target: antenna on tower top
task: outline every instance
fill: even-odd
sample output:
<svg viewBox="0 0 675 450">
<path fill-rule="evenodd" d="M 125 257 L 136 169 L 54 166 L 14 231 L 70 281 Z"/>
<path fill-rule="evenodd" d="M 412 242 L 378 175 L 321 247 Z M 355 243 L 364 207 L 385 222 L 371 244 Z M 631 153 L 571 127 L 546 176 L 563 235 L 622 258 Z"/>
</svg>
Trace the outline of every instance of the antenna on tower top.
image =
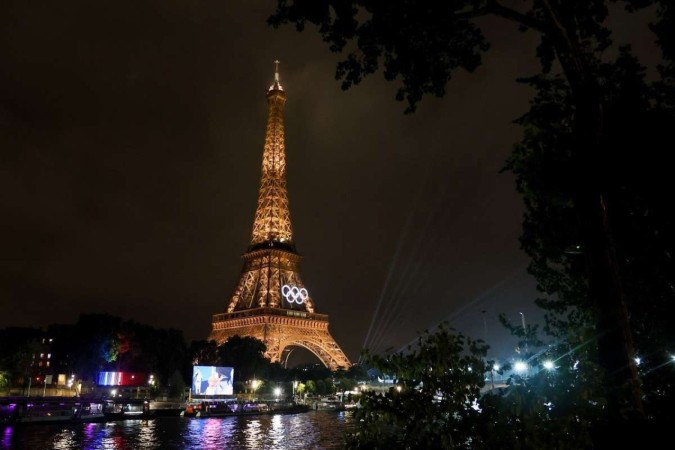
<svg viewBox="0 0 675 450">
<path fill-rule="evenodd" d="M 268 93 L 274 91 L 283 91 L 283 89 L 280 83 L 279 71 L 279 67 L 280 61 L 276 60 L 274 61 L 275 65 L 275 71 L 274 80 L 273 84 L 269 87 Z"/>
</svg>

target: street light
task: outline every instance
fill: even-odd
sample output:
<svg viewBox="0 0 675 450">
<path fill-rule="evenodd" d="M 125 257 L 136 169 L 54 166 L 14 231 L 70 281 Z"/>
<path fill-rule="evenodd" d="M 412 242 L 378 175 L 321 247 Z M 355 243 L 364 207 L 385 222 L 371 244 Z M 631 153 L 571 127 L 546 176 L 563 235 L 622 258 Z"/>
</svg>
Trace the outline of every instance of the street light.
<svg viewBox="0 0 675 450">
<path fill-rule="evenodd" d="M 281 388 L 280 387 L 276 387 L 274 390 L 274 394 L 276 398 L 277 402 L 282 392 Z"/>
<path fill-rule="evenodd" d="M 257 388 L 259 387 L 260 383 L 260 381 L 254 378 L 251 384 L 253 391 L 254 396 L 255 396 Z"/>
<path fill-rule="evenodd" d="M 528 370 L 528 366 L 525 362 L 521 361 L 517 361 L 514 365 L 514 370 L 518 373 L 524 373 Z"/>
<path fill-rule="evenodd" d="M 491 385 L 493 390 L 495 387 L 494 379 L 494 375 L 495 371 L 499 371 L 500 370 L 500 366 L 499 364 L 495 362 L 492 367 L 490 372 L 491 374 Z"/>
<path fill-rule="evenodd" d="M 554 369 L 555 367 L 554 362 L 550 360 L 547 360 L 543 362 L 543 367 L 549 371 Z"/>
</svg>

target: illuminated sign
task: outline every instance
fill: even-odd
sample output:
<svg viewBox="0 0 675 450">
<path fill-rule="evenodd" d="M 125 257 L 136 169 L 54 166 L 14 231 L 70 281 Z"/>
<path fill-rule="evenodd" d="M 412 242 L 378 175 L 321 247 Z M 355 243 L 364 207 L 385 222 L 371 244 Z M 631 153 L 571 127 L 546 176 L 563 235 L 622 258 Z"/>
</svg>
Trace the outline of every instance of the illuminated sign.
<svg viewBox="0 0 675 450">
<path fill-rule="evenodd" d="M 145 384 L 147 375 L 143 373 L 119 372 L 98 372 L 98 385 L 103 386 L 140 386 Z"/>
<path fill-rule="evenodd" d="M 296 303 L 299 305 L 303 304 L 308 297 L 308 291 L 304 288 L 299 288 L 295 286 L 284 285 L 281 290 L 281 292 L 285 299 L 290 303 Z"/>
<path fill-rule="evenodd" d="M 192 391 L 193 395 L 233 395 L 233 367 L 203 366 L 193 366 Z"/>
</svg>

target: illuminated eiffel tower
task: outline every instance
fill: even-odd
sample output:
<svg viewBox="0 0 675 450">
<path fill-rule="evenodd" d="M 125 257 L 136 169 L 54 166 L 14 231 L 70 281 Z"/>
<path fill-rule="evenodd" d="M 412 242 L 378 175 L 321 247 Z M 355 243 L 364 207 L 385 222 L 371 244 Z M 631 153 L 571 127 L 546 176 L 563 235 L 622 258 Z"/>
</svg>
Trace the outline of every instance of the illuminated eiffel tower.
<svg viewBox="0 0 675 450">
<path fill-rule="evenodd" d="M 257 206 L 250 245 L 243 256 L 244 264 L 237 286 L 225 313 L 213 315 L 212 330 L 209 338 L 221 343 L 235 335 L 256 337 L 267 344 L 266 357 L 273 362 L 284 362 L 289 352 L 296 347 L 302 347 L 313 353 L 330 369 L 348 368 L 351 364 L 328 330 L 328 316 L 316 313 L 312 298 L 302 282 L 299 271 L 300 256 L 294 245 L 286 183 L 286 169 L 283 108 L 286 100 L 286 94 L 279 81 L 278 61 L 276 61 L 275 78 L 267 93 L 268 115 L 262 165 L 262 173 Z"/>
</svg>

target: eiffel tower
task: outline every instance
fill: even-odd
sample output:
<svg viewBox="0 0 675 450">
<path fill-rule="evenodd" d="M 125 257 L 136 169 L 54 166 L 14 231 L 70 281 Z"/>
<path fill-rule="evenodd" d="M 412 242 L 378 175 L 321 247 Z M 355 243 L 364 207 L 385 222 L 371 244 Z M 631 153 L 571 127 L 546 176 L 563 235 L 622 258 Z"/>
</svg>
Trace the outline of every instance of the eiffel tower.
<svg viewBox="0 0 675 450">
<path fill-rule="evenodd" d="M 286 99 L 286 94 L 280 83 L 278 67 L 279 62 L 275 61 L 276 67 L 274 81 L 267 93 L 268 115 L 262 165 L 262 173 L 257 206 L 250 245 L 242 257 L 244 264 L 237 286 L 225 313 L 213 315 L 212 330 L 209 338 L 221 343 L 235 335 L 256 337 L 268 346 L 265 356 L 273 362 L 283 362 L 293 348 L 302 347 L 314 353 L 328 369 L 348 368 L 351 364 L 328 330 L 328 316 L 315 312 L 314 301 L 302 281 L 299 270 L 301 258 L 294 245 L 286 183 L 286 169 L 283 109 Z"/>
</svg>

